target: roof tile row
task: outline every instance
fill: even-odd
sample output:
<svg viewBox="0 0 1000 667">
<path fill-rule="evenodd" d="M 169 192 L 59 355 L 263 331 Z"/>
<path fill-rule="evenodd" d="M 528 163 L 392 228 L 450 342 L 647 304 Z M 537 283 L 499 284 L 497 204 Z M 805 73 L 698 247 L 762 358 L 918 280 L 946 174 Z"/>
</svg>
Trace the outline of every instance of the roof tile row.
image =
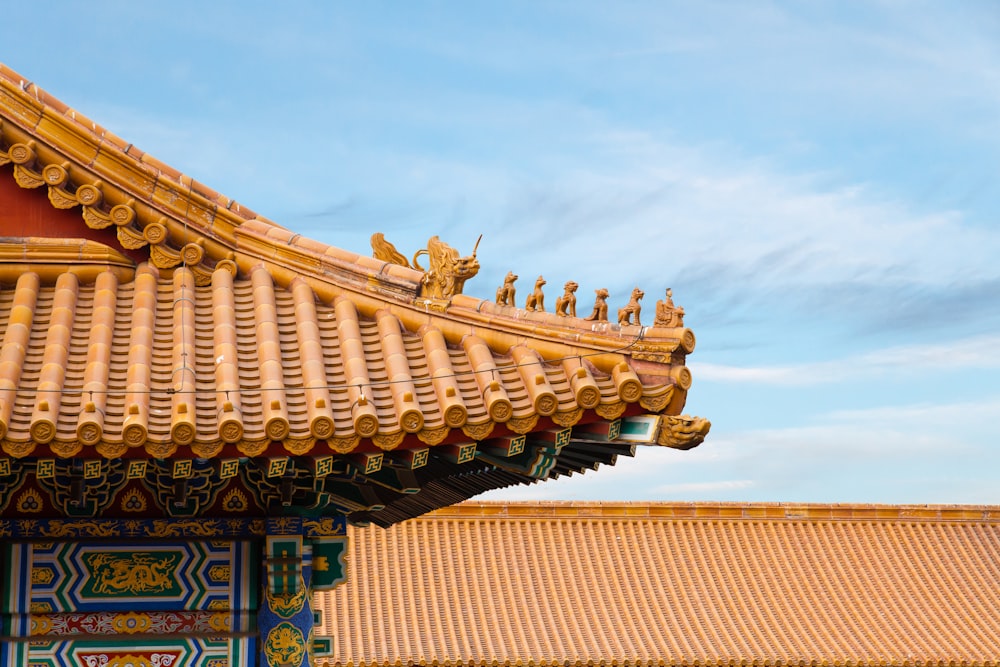
<svg viewBox="0 0 1000 667">
<path fill-rule="evenodd" d="M 400 445 L 407 435 L 417 435 L 417 443 L 437 444 L 459 429 L 471 431 L 461 438 L 481 440 L 496 427 L 522 433 L 547 416 L 563 425 L 598 419 L 649 398 L 646 409 L 667 407 L 661 396 L 671 382 L 644 385 L 624 361 L 605 374 L 580 355 L 562 359 L 544 358 L 524 344 L 506 350 L 473 334 L 451 345 L 431 319 L 413 331 L 385 308 L 366 318 L 347 295 L 320 302 L 308 282 L 297 278 L 285 289 L 261 266 L 250 271 L 249 279 L 234 278 L 229 269 L 216 269 L 208 286 L 197 286 L 190 270 L 180 267 L 167 273 L 142 263 L 131 281 L 121 281 L 112 270 L 102 271 L 91 284 L 70 273 L 59 274 L 54 285 L 44 284 L 34 272 L 23 273 L 13 287 L 0 287 L 0 433 L 6 453 L 24 457 L 46 443 L 59 456 L 73 456 L 92 446 L 102 456 L 118 457 L 141 447 L 151 456 L 166 457 L 187 446 L 198 457 L 217 456 L 225 445 L 235 445 L 243 455 L 258 455 L 272 442 L 284 442 L 287 450 L 303 454 L 321 440 L 328 451 L 347 452 L 360 446 L 361 437 L 386 450 Z"/>
<path fill-rule="evenodd" d="M 333 665 L 642 665 L 822 664 L 827 665 L 996 665 L 1000 658 L 1000 507 L 660 504 L 585 504 L 507 505 L 470 503 L 430 514 L 387 529 L 349 529 L 349 581 L 315 600 L 323 612 L 322 634 L 334 637 Z"/>
</svg>

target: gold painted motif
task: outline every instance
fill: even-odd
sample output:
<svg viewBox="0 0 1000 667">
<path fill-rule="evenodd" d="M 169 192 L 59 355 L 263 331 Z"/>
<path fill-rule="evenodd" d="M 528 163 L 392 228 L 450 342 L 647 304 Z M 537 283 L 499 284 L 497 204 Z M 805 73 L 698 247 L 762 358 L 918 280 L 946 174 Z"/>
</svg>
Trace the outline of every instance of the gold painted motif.
<svg viewBox="0 0 1000 667">
<path fill-rule="evenodd" d="M 237 513 L 246 511 L 248 507 L 248 502 L 244 493 L 238 489 L 233 489 L 224 496 L 223 501 L 223 508 L 228 512 Z"/>
<path fill-rule="evenodd" d="M 141 492 L 133 489 L 126 492 L 123 496 L 120 505 L 123 512 L 142 512 L 146 511 L 148 504 L 147 500 Z"/>
<path fill-rule="evenodd" d="M 227 479 L 236 477 L 239 471 L 239 459 L 226 459 L 221 462 L 219 468 L 219 475 L 221 479 Z"/>
<path fill-rule="evenodd" d="M 43 500 L 40 494 L 35 490 L 29 488 L 20 495 L 16 503 L 17 510 L 21 513 L 40 513 L 43 509 Z"/>
<path fill-rule="evenodd" d="M 50 584 L 54 579 L 54 572 L 51 568 L 37 567 L 33 567 L 31 571 L 31 581 L 32 585 L 38 584 L 45 585 Z"/>
<path fill-rule="evenodd" d="M 30 634 L 33 636 L 39 636 L 49 634 L 52 628 L 50 619 L 46 616 L 41 615 L 37 616 L 31 616 L 30 621 Z"/>
<path fill-rule="evenodd" d="M 79 655 L 84 667 L 171 667 L 179 660 L 179 655 L 174 653 L 148 652 L 150 653 L 140 653 L 112 654 L 106 653 Z"/>
<path fill-rule="evenodd" d="M 272 530 L 270 532 L 276 535 L 283 535 L 292 534 L 296 525 L 297 520 L 293 517 L 275 517 L 270 520 L 273 526 Z"/>
<path fill-rule="evenodd" d="M 346 531 L 343 524 L 331 518 L 324 518 L 316 519 L 302 518 L 302 526 L 304 531 L 310 538 L 321 537 L 338 537 L 346 535 Z"/>
<path fill-rule="evenodd" d="M 148 632 L 151 625 L 151 619 L 149 615 L 144 613 L 126 613 L 117 615 L 112 619 L 112 626 L 116 632 L 123 634 L 135 634 Z"/>
<path fill-rule="evenodd" d="M 468 444 L 459 445 L 458 450 L 457 463 L 460 464 L 472 462 L 475 458 L 476 455 L 477 443 L 470 443 Z"/>
<path fill-rule="evenodd" d="M 127 475 L 127 479 L 141 479 L 146 476 L 147 462 L 146 460 L 137 459 L 129 461 Z"/>
<path fill-rule="evenodd" d="M 428 464 L 430 451 L 429 449 L 413 450 L 411 466 L 414 469 L 420 468 Z"/>
<path fill-rule="evenodd" d="M 109 553 L 96 553 L 87 555 L 85 560 L 91 571 L 94 592 L 105 595 L 138 594 L 162 592 L 176 585 L 174 572 L 178 559 L 176 555 L 159 556 L 147 553 L 137 553 L 126 556 Z"/>
<path fill-rule="evenodd" d="M 316 477 L 324 477 L 333 472 L 333 464 L 334 460 L 332 456 L 326 456 L 315 459 L 315 473 Z"/>
<path fill-rule="evenodd" d="M 284 475 L 286 471 L 288 463 L 288 458 L 284 457 L 278 458 L 270 459 L 268 464 L 267 475 L 269 477 L 280 477 Z"/>
<path fill-rule="evenodd" d="M 302 610 L 305 604 L 307 595 L 309 590 L 299 577 L 299 584 L 296 586 L 297 592 L 292 594 L 272 594 L 269 586 L 264 587 L 270 609 L 276 614 L 283 618 L 290 618 Z"/>
<path fill-rule="evenodd" d="M 89 480 L 101 478 L 102 468 L 102 460 L 91 459 L 84 462 L 84 479 Z"/>
<path fill-rule="evenodd" d="M 229 613 L 219 613 L 213 614 L 209 617 L 209 625 L 215 630 L 221 632 L 228 632 L 231 627 L 231 618 Z"/>
<path fill-rule="evenodd" d="M 231 573 L 231 567 L 227 565 L 212 566 L 208 572 L 208 576 L 212 581 L 220 583 L 226 583 L 230 581 Z"/>
<path fill-rule="evenodd" d="M 51 604 L 46 602 L 32 602 L 29 607 L 30 612 L 34 614 L 44 614 L 53 612 L 54 610 Z"/>
<path fill-rule="evenodd" d="M 222 527 L 221 523 L 215 520 L 203 521 L 176 521 L 154 520 L 152 530 L 149 536 L 158 537 L 192 536 L 205 537 L 217 536 L 221 533 Z"/>
<path fill-rule="evenodd" d="M 300 665 L 306 652 L 305 639 L 300 629 L 286 622 L 281 622 L 269 631 L 267 638 L 264 644 L 264 652 L 269 664 L 273 666 L 284 665 Z"/>
<path fill-rule="evenodd" d="M 39 529 L 39 533 L 47 537 L 76 537 L 80 536 L 97 537 L 112 537 L 117 534 L 113 524 L 92 520 L 78 520 L 66 521 L 58 519 L 52 519 L 46 526 Z"/>
</svg>

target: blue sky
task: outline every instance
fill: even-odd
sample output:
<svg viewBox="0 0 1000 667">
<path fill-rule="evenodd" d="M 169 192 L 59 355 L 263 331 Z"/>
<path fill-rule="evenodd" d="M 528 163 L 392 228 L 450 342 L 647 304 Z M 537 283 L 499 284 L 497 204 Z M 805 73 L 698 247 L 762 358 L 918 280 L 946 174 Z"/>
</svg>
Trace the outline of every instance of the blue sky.
<svg viewBox="0 0 1000 667">
<path fill-rule="evenodd" d="M 509 269 L 519 274 L 521 295 L 544 273 L 552 299 L 567 279 L 579 282 L 581 296 L 607 286 L 612 306 L 624 303 L 634 285 L 647 291 L 647 311 L 668 286 L 698 339 L 687 411 L 714 421 L 706 443 L 690 452 L 644 448 L 612 469 L 497 494 L 493 498 L 642 499 L 928 503 L 1000 503 L 1000 4 L 984 1 L 932 2 L 332 2 L 16 3 L 0 27 L 0 59 L 25 77 L 138 147 L 280 224 L 330 244 L 367 253 L 369 234 L 379 230 L 409 255 L 433 235 L 468 250 L 481 232 L 481 271 L 465 292 L 489 299 Z"/>
</svg>

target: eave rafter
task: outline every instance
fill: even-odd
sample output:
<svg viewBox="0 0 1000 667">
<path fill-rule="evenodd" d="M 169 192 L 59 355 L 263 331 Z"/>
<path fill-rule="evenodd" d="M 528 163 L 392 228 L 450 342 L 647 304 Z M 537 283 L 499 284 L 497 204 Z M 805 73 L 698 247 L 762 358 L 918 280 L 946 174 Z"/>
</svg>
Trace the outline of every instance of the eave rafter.
<svg viewBox="0 0 1000 667">
<path fill-rule="evenodd" d="M 87 460 L 54 458 L 0 459 L 0 507 L 32 500 L 41 517 L 53 509 L 68 517 L 99 518 L 128 500 L 167 517 L 198 517 L 212 506 L 241 517 L 256 511 L 278 516 L 285 514 L 320 516 L 332 510 L 347 515 L 353 522 L 387 525 L 492 489 L 577 474 L 615 463 L 617 456 L 633 456 L 638 442 L 677 432 L 679 422 L 690 432 L 704 429 L 697 419 L 665 417 L 636 417 L 569 428 L 543 430 L 516 436 L 507 436 L 407 451 L 206 459 L 187 458 Z M 25 493 L 22 483 L 32 476 L 40 489 Z M 690 441 L 684 444 L 660 442 L 672 446 L 692 446 Z"/>
</svg>

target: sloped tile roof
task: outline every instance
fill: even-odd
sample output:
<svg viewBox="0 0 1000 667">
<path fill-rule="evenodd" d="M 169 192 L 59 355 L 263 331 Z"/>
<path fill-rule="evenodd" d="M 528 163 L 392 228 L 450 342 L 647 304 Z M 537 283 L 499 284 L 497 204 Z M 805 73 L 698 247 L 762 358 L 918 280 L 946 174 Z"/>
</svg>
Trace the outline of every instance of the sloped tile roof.
<svg viewBox="0 0 1000 667">
<path fill-rule="evenodd" d="M 333 637 L 334 656 L 319 661 L 338 666 L 396 665 L 1000 665 L 1000 507 L 669 503 L 577 503 L 513 504 L 465 503 L 387 529 L 349 529 L 349 581 L 315 599 L 324 619 L 316 634 Z"/>
<path fill-rule="evenodd" d="M 692 379 L 683 359 L 694 349 L 694 335 L 684 327 L 595 322 L 503 306 L 461 294 L 425 294 L 428 273 L 334 248 L 290 232 L 163 165 L 0 65 L 0 165 L 22 189 L 46 192 L 54 213 L 79 211 L 89 239 L 5 239 L 0 246 L 0 435 L 3 451 L 12 456 L 153 457 L 328 453 L 416 448 L 571 427 L 643 413 L 679 415 Z M 702 439 L 708 423 L 700 423 L 686 442 L 691 447 Z"/>
<path fill-rule="evenodd" d="M 701 444 L 710 424 L 681 414 L 692 379 L 685 362 L 696 341 L 672 302 L 654 326 L 640 326 L 638 312 L 611 322 L 523 309 L 462 294 L 460 288 L 479 265 L 476 256 L 462 257 L 435 236 L 428 240 L 429 271 L 336 248 L 292 233 L 151 157 L 0 64 L 0 352 L 0 465 L 31 471 L 36 459 L 259 459 L 252 468 L 272 470 L 268 459 L 293 459 L 284 474 L 283 508 L 296 496 L 330 504 L 357 522 L 392 523 L 494 488 L 581 472 L 632 454 L 636 443 L 688 448 Z"/>
<path fill-rule="evenodd" d="M 175 455 L 182 446 L 198 457 L 215 457 L 228 442 L 245 455 L 259 455 L 274 440 L 296 455 L 311 451 L 321 441 L 321 452 L 350 453 L 364 437 L 384 449 L 394 449 L 412 434 L 411 446 L 437 445 L 449 438 L 484 440 L 492 433 L 532 431 L 541 417 L 572 425 L 584 418 L 583 400 L 597 419 L 596 410 L 625 413 L 625 385 L 574 358 L 550 360 L 543 366 L 535 352 L 523 346 L 501 354 L 473 333 L 451 347 L 431 322 L 414 331 L 403 327 L 391 311 L 379 310 L 374 318 L 363 318 L 349 298 L 335 297 L 332 303 L 318 302 L 312 289 L 301 279 L 282 289 L 261 266 L 252 270 L 248 279 L 235 279 L 227 269 L 215 270 L 210 286 L 196 287 L 191 271 L 180 267 L 167 276 L 143 263 L 132 279 L 120 280 L 111 268 L 100 272 L 87 284 L 71 272 L 60 273 L 54 285 L 42 285 L 37 273 L 23 272 L 13 286 L 0 286 L 0 430 L 6 451 L 27 456 L 39 445 L 50 445 L 59 455 L 72 456 L 92 447 L 103 456 L 120 456 L 136 448 L 158 458 Z M 669 391 L 670 387 L 646 387 L 636 398 L 648 404 Z M 533 396 L 531 391 L 541 385 L 546 393 Z"/>
</svg>

